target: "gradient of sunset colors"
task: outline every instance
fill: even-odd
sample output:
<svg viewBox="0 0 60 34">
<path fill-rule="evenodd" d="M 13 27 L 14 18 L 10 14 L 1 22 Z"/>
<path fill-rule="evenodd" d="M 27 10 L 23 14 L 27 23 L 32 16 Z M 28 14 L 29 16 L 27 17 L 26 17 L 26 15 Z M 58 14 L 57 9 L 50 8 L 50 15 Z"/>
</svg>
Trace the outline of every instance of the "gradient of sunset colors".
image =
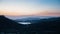
<svg viewBox="0 0 60 34">
<path fill-rule="evenodd" d="M 16 16 L 29 15 L 33 15 L 46 16 L 60 16 L 60 0 L 0 0 L 0 15 L 7 15 L 12 16 Z"/>
</svg>

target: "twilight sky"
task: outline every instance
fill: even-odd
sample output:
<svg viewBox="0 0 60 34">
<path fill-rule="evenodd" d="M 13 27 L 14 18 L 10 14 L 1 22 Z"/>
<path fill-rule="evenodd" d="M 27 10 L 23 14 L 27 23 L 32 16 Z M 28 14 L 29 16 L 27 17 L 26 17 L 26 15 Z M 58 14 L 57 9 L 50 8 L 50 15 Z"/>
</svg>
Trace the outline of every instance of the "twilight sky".
<svg viewBox="0 0 60 34">
<path fill-rule="evenodd" d="M 59 8 L 60 4 L 60 0 L 0 0 L 0 15 L 4 15 L 15 16 L 28 15 L 33 15 L 46 16 L 60 16 L 60 6 Z"/>
</svg>

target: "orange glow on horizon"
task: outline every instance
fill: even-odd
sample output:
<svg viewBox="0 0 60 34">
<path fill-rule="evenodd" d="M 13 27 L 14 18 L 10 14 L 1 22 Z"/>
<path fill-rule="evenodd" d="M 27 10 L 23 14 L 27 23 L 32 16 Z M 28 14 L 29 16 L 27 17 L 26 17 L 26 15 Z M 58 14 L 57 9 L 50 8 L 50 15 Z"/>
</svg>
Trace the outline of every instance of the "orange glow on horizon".
<svg viewBox="0 0 60 34">
<path fill-rule="evenodd" d="M 27 12 L 21 11 L 4 11 L 0 10 L 0 15 L 4 15 L 15 16 L 19 16 L 30 15 L 34 15 L 45 16 L 60 16 L 60 13 L 58 12 L 53 12 L 43 11 L 39 12 L 41 11 L 36 12 L 38 11 L 33 12 L 35 11 L 31 12 L 33 11 L 29 12 L 31 11 Z"/>
</svg>

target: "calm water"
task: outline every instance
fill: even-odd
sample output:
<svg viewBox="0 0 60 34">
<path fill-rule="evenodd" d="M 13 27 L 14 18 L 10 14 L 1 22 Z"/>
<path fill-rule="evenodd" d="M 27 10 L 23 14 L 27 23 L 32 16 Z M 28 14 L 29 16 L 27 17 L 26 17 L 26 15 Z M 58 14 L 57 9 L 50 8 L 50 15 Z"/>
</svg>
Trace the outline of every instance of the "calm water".
<svg viewBox="0 0 60 34">
<path fill-rule="evenodd" d="M 30 22 L 19 22 L 17 23 L 25 25 L 32 24 Z"/>
</svg>

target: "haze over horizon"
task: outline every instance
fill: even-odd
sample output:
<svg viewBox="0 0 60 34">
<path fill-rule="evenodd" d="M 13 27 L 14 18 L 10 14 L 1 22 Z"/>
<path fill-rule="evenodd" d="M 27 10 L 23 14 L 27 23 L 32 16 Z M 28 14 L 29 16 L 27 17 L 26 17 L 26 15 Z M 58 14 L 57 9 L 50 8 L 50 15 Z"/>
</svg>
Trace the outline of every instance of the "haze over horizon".
<svg viewBox="0 0 60 34">
<path fill-rule="evenodd" d="M 59 8 L 60 4 L 60 0 L 0 0 L 0 15 L 4 15 L 13 16 L 23 16 L 28 15 L 26 16 L 30 15 L 41 16 L 60 16 L 60 6 Z"/>
</svg>

